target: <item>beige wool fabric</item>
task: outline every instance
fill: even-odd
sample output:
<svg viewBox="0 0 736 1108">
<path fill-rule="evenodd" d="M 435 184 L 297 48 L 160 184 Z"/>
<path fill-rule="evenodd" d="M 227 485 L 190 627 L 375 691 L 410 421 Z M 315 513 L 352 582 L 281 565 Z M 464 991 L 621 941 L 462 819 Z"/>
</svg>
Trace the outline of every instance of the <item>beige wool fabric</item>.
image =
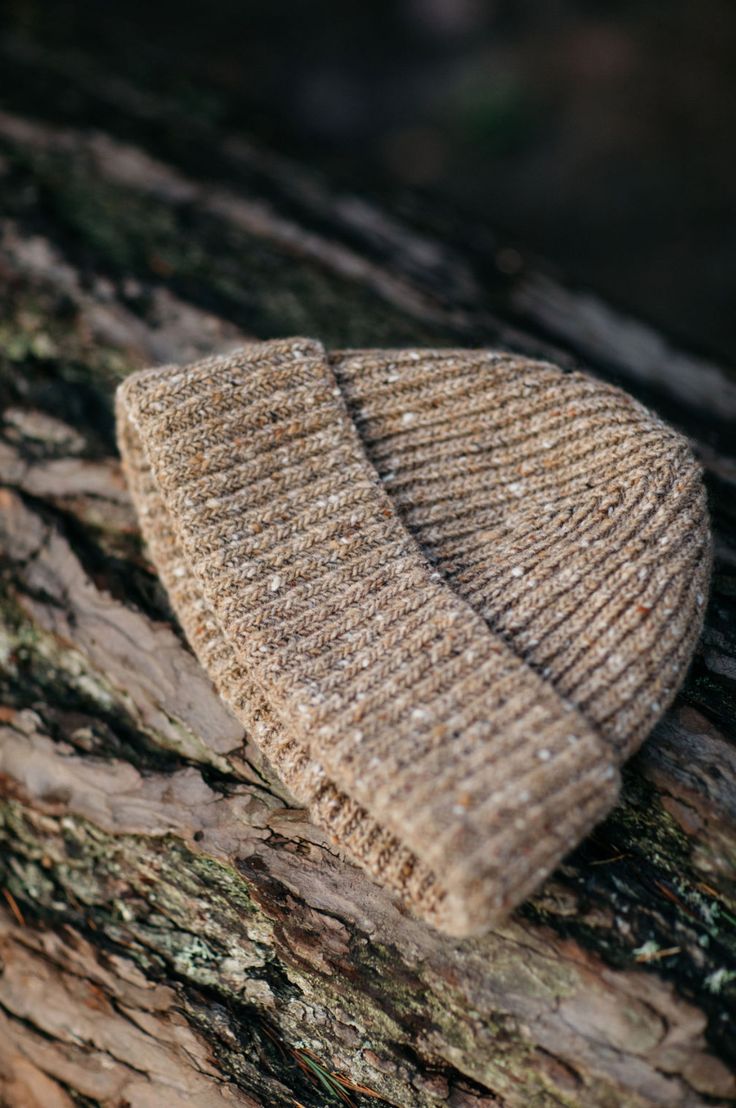
<svg viewBox="0 0 736 1108">
<path fill-rule="evenodd" d="M 296 339 L 255 344 L 226 357 L 134 374 L 117 391 L 118 438 L 130 489 L 150 552 L 186 635 L 215 685 L 296 797 L 347 852 L 424 919 L 457 936 L 481 932 L 528 895 L 614 804 L 622 760 L 635 750 L 677 692 L 701 627 L 710 567 L 710 541 L 702 478 L 684 440 L 625 393 L 585 376 L 509 354 L 484 351 L 326 351 L 314 340 Z"/>
</svg>

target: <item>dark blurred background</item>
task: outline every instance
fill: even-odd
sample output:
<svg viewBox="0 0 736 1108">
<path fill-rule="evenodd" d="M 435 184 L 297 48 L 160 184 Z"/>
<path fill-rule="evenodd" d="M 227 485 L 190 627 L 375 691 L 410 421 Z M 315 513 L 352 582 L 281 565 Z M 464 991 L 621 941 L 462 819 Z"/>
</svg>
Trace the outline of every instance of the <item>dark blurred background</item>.
<svg viewBox="0 0 736 1108">
<path fill-rule="evenodd" d="M 358 4 L 337 0 L 128 0 L 125 4 L 102 0 L 6 0 L 2 7 L 4 33 L 61 51 L 92 51 L 108 71 L 185 103 L 193 115 L 266 140 L 285 152 L 300 155 L 346 187 L 389 197 L 410 188 L 480 216 L 512 242 L 554 261 L 568 277 L 651 321 L 693 348 L 736 363 L 736 5 L 733 0 L 644 0 L 607 4 L 581 0 L 373 0 Z"/>
</svg>

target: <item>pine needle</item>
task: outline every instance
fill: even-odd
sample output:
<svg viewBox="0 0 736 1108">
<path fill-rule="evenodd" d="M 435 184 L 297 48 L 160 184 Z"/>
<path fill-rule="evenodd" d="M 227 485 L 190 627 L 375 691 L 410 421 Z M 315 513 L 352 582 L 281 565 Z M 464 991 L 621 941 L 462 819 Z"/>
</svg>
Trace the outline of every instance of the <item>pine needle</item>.
<svg viewBox="0 0 736 1108">
<path fill-rule="evenodd" d="M 2 891 L 12 913 L 19 925 L 25 927 L 26 925 L 26 921 L 14 897 L 7 888 L 3 888 Z"/>
</svg>

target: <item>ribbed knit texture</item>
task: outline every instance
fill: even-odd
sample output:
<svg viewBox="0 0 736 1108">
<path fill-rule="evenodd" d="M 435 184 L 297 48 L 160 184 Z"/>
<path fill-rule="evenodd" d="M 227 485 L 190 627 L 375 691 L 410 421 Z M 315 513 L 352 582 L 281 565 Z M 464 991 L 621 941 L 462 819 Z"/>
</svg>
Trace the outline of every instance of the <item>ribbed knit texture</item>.
<svg viewBox="0 0 736 1108">
<path fill-rule="evenodd" d="M 295 340 L 255 345 L 228 358 L 136 374 L 118 390 L 119 442 L 144 535 L 185 632 L 214 682 L 298 798 L 346 850 L 425 918 L 457 935 L 479 932 L 529 893 L 610 807 L 618 790 L 615 763 L 639 742 L 677 688 L 700 624 L 709 560 L 702 482 L 682 440 L 619 391 L 546 365 L 480 352 L 350 352 L 327 359 L 319 343 Z"/>
<path fill-rule="evenodd" d="M 368 455 L 406 526 L 457 591 L 530 663 L 593 723 L 621 762 L 637 749 L 679 689 L 702 625 L 711 565 L 710 536 L 703 479 L 685 439 L 626 393 L 578 372 L 565 373 L 553 365 L 489 351 L 358 351 L 332 355 L 333 368 Z"/>
</svg>

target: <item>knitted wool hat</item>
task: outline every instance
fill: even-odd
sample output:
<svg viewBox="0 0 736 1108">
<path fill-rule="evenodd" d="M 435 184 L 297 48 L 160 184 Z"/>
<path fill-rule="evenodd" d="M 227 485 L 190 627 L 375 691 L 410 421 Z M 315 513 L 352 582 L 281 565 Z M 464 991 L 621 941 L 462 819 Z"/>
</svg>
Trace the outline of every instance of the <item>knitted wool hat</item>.
<svg viewBox="0 0 736 1108">
<path fill-rule="evenodd" d="M 528 895 L 615 803 L 620 766 L 674 698 L 701 627 L 710 566 L 710 543 L 702 479 L 684 440 L 626 394 L 583 375 L 507 354 L 482 351 L 356 351 L 328 355 L 316 341 L 295 339 L 253 345 L 224 358 L 133 374 L 117 391 L 118 438 L 130 489 L 151 554 L 187 636 L 218 689 L 298 799 L 347 852 L 422 917 L 456 936 L 481 932 Z"/>
</svg>

